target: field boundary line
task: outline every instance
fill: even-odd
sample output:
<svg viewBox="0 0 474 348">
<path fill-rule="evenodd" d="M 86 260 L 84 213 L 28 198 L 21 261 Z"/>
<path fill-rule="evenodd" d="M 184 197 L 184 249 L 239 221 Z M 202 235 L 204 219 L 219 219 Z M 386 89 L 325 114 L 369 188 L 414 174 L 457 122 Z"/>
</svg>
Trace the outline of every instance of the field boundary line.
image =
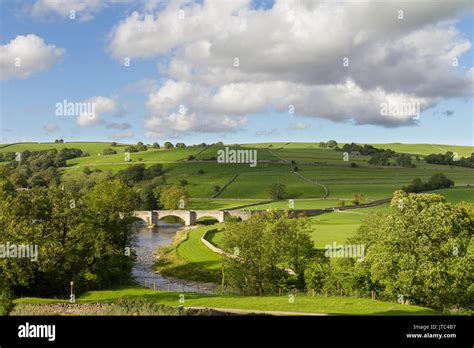
<svg viewBox="0 0 474 348">
<path fill-rule="evenodd" d="M 184 308 L 195 309 L 209 309 L 214 310 L 219 312 L 223 312 L 239 314 L 267 314 L 271 315 L 292 316 L 327 316 L 330 314 L 325 313 L 303 312 L 278 311 L 266 310 L 247 309 L 237 308 L 231 308 L 209 307 L 205 307 L 191 306 Z"/>
<path fill-rule="evenodd" d="M 237 173 L 225 184 L 224 185 L 217 193 L 212 196 L 212 198 L 216 198 L 217 197 L 231 184 L 236 180 L 239 175 L 239 173 Z"/>
<path fill-rule="evenodd" d="M 295 171 L 293 166 L 292 162 L 285 159 L 274 153 L 269 148 L 268 150 L 270 153 L 284 162 L 290 164 L 291 171 L 296 175 L 307 182 L 311 183 L 311 184 L 319 186 L 323 188 L 325 192 L 325 194 L 323 198 L 327 198 L 329 195 L 329 191 L 327 187 L 323 184 L 316 182 L 310 179 L 305 177 L 301 174 Z"/>
</svg>

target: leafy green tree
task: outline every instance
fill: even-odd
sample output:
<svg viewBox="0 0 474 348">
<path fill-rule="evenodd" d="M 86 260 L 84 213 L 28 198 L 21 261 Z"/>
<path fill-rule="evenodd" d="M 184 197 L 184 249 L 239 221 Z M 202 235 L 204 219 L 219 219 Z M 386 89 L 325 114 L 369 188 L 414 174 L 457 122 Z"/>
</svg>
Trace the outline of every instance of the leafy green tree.
<svg viewBox="0 0 474 348">
<path fill-rule="evenodd" d="M 304 271 L 315 252 L 307 227 L 306 219 L 289 219 L 288 214 L 272 211 L 254 215 L 246 221 L 238 222 L 233 219 L 226 219 L 224 234 L 222 241 L 224 249 L 234 256 L 224 257 L 224 279 L 227 284 L 246 293 L 261 295 L 274 291 L 282 287 L 290 287 L 298 284 L 298 280 L 304 280 Z M 290 268 L 296 274 L 292 275 L 286 268 Z"/>
<path fill-rule="evenodd" d="M 175 147 L 178 148 L 186 148 L 186 145 L 184 144 L 185 143 L 180 142 L 176 143 Z"/>
<path fill-rule="evenodd" d="M 152 146 L 152 147 L 156 149 L 160 149 L 160 145 L 156 142 L 154 142 Z"/>
<path fill-rule="evenodd" d="M 373 283 L 379 285 L 384 294 L 394 299 L 400 296 L 412 303 L 438 308 L 448 308 L 452 306 L 467 306 L 468 287 L 474 282 L 474 258 L 468 252 L 468 246 L 474 232 L 474 224 L 468 213 L 463 207 L 446 203 L 444 197 L 436 194 L 408 194 L 402 191 L 396 191 L 391 202 L 392 212 L 385 217 L 371 218 L 372 222 L 366 221 L 351 242 L 365 244 L 365 257 L 363 262 L 356 262 L 356 269 L 367 271 L 365 279 L 370 278 Z"/>
<path fill-rule="evenodd" d="M 329 140 L 327 143 L 327 147 L 331 148 L 335 148 L 337 146 L 337 142 L 334 140 Z"/>
<path fill-rule="evenodd" d="M 8 314 L 13 307 L 13 301 L 14 295 L 12 290 L 2 281 L 0 287 L 0 316 L 4 316 L 8 315 Z M 0 281 L 2 280 L 0 275 Z"/>
<path fill-rule="evenodd" d="M 143 177 L 146 180 L 152 179 L 156 177 L 161 176 L 163 173 L 163 168 L 162 164 L 155 164 L 145 169 Z"/>
<path fill-rule="evenodd" d="M 131 145 L 127 147 L 126 147 L 124 152 L 133 153 L 137 152 L 139 151 L 136 146 L 132 145 Z"/>
<path fill-rule="evenodd" d="M 164 144 L 164 148 L 167 149 L 171 149 L 175 146 L 170 142 L 165 142 Z"/>
<path fill-rule="evenodd" d="M 189 195 L 185 189 L 181 186 L 176 185 L 172 185 L 161 189 L 159 200 L 164 209 L 174 210 L 176 209 L 180 209 L 180 203 L 182 202 L 186 206 L 189 201 Z"/>
<path fill-rule="evenodd" d="M 129 167 L 125 169 L 119 171 L 116 175 L 116 177 L 129 184 L 137 183 L 145 178 L 145 168 L 144 164 L 137 164 Z"/>
<path fill-rule="evenodd" d="M 136 146 L 137 151 L 147 151 L 148 149 L 149 148 L 145 145 L 144 144 L 143 142 L 138 142 Z"/>
<path fill-rule="evenodd" d="M 14 244 L 38 246 L 38 260 L 31 260 L 15 258 L 0 258 L 0 276 L 2 283 L 14 290 L 17 295 L 50 296 L 65 296 L 70 280 L 75 282 L 75 288 L 79 293 L 88 287 L 92 289 L 98 286 L 109 286 L 121 281 L 130 281 L 133 255 L 127 256 L 124 251 L 126 247 L 130 247 L 134 231 L 128 226 L 134 221 L 133 210 L 138 206 L 138 198 L 132 189 L 119 180 L 109 180 L 96 184 L 84 197 L 75 197 L 68 191 L 56 188 L 52 189 L 36 188 L 26 191 L 0 191 L 0 230 L 0 245 L 9 242 Z"/>
<path fill-rule="evenodd" d="M 274 200 L 283 199 L 287 194 L 286 190 L 286 186 L 282 184 L 276 183 L 272 183 L 274 184 L 271 184 L 268 190 L 270 197 Z"/>
<path fill-rule="evenodd" d="M 110 155 L 117 154 L 117 152 L 111 148 L 107 148 L 105 149 L 100 153 L 103 155 Z"/>
</svg>

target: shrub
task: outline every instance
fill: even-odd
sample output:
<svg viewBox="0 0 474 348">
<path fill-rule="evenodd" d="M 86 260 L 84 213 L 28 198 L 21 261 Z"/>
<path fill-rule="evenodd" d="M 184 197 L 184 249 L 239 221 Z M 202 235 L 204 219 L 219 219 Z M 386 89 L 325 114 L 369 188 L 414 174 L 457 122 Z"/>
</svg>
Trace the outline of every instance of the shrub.
<svg viewBox="0 0 474 348">
<path fill-rule="evenodd" d="M 100 153 L 103 155 L 110 155 L 117 154 L 117 152 L 111 148 L 107 148 L 105 149 Z"/>
</svg>

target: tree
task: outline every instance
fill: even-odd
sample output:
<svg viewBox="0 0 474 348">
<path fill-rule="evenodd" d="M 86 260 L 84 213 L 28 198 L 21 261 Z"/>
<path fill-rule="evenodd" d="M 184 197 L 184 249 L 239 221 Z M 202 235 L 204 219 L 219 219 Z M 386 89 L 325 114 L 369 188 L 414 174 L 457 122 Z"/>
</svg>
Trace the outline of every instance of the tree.
<svg viewBox="0 0 474 348">
<path fill-rule="evenodd" d="M 136 146 L 130 145 L 132 146 L 129 146 L 125 148 L 125 152 L 127 152 L 132 153 L 137 152 L 139 151 Z"/>
<path fill-rule="evenodd" d="M 186 145 L 184 144 L 185 143 L 180 142 L 176 143 L 175 147 L 178 148 L 186 148 Z"/>
<path fill-rule="evenodd" d="M 365 270 L 367 278 L 378 284 L 384 294 L 394 299 L 400 296 L 414 304 L 424 305 L 436 308 L 446 308 L 467 305 L 468 288 L 474 281 L 474 257 L 468 253 L 468 248 L 474 229 L 474 222 L 463 207 L 445 203 L 445 197 L 434 194 L 408 194 L 402 191 L 396 191 L 391 202 L 392 212 L 386 216 L 372 217 L 366 220 L 350 243 L 365 243 L 365 257 L 363 261 L 355 263 L 356 270 Z"/>
<path fill-rule="evenodd" d="M 137 151 L 147 151 L 148 149 L 149 148 L 145 145 L 144 144 L 143 142 L 138 142 L 136 146 Z"/>
<path fill-rule="evenodd" d="M 163 173 L 163 168 L 162 164 L 155 164 L 145 169 L 143 176 L 143 179 L 147 180 L 152 179 L 156 177 L 161 176 Z"/>
<path fill-rule="evenodd" d="M 186 206 L 189 201 L 189 195 L 185 189 L 181 186 L 176 185 L 172 185 L 162 189 L 159 196 L 159 200 L 164 209 L 174 210 L 182 208 L 183 203 Z"/>
<path fill-rule="evenodd" d="M 324 142 L 322 140 L 319 144 L 319 147 L 324 148 L 328 147 L 326 146 L 328 145 Z"/>
<path fill-rule="evenodd" d="M 105 149 L 100 153 L 103 155 L 110 155 L 117 154 L 117 152 L 111 148 L 107 148 Z"/>
<path fill-rule="evenodd" d="M 404 154 L 399 154 L 396 159 L 396 161 L 397 165 L 405 167 L 414 167 L 413 163 L 412 165 L 412 160 L 410 155 Z"/>
<path fill-rule="evenodd" d="M 329 140 L 327 143 L 327 147 L 331 148 L 335 148 L 337 146 L 337 142 L 334 140 Z"/>
<path fill-rule="evenodd" d="M 271 184 L 268 190 L 269 193 L 271 198 L 274 200 L 276 200 L 283 199 L 287 194 L 286 190 L 286 186 L 282 184 L 276 183 L 272 183 L 274 184 Z"/>
<path fill-rule="evenodd" d="M 2 278 L 0 274 L 0 316 L 6 316 L 14 306 L 13 301 L 14 296 L 13 292 L 2 279 Z"/>
<path fill-rule="evenodd" d="M 156 149 L 160 149 L 160 145 L 156 142 L 154 142 L 152 146 L 152 147 Z"/>
<path fill-rule="evenodd" d="M 287 213 L 281 213 L 274 211 L 254 215 L 245 221 L 239 222 L 229 218 L 225 223 L 224 235 L 222 241 L 224 249 L 234 256 L 224 257 L 224 264 L 225 280 L 230 286 L 246 293 L 262 295 L 282 287 L 291 287 L 304 277 L 304 270 L 315 253 L 314 246 L 310 237 L 306 219 L 289 219 Z M 285 267 L 290 268 L 295 274 L 291 275 Z"/>
<path fill-rule="evenodd" d="M 138 203 L 136 195 L 130 187 L 118 180 L 109 180 L 97 184 L 82 197 L 75 197 L 69 191 L 56 188 L 35 188 L 25 191 L 11 191 L 0 190 L 0 231 L 0 245 L 8 242 L 15 244 L 38 245 L 38 258 L 36 262 L 27 262 L 23 259 L 15 258 L 0 258 L 0 284 L 14 289 L 16 295 L 53 296 L 65 296 L 70 280 L 75 282 L 75 290 L 80 293 L 88 287 L 92 290 L 99 285 L 109 286 L 121 281 L 130 281 L 134 255 L 126 256 L 124 252 L 125 247 L 131 247 L 133 231 L 129 226 L 134 220 L 133 211 Z"/>
<path fill-rule="evenodd" d="M 165 142 L 164 145 L 165 149 L 171 149 L 175 146 L 170 142 Z"/>
<path fill-rule="evenodd" d="M 144 164 L 136 164 L 118 172 L 116 175 L 116 177 L 129 184 L 137 183 L 145 178 L 145 168 Z"/>
</svg>

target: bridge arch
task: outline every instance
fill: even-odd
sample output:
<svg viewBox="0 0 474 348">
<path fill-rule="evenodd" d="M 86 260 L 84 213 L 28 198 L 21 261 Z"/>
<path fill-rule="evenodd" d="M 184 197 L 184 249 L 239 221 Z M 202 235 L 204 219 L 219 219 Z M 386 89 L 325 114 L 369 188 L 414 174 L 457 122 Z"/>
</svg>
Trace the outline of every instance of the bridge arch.
<svg viewBox="0 0 474 348">
<path fill-rule="evenodd" d="M 170 216 L 174 216 L 179 218 L 183 220 L 186 226 L 193 225 L 195 224 L 195 220 L 196 220 L 192 211 L 184 210 L 157 210 L 153 212 L 157 213 L 156 214 L 156 219 L 159 220 L 165 217 Z"/>
</svg>

